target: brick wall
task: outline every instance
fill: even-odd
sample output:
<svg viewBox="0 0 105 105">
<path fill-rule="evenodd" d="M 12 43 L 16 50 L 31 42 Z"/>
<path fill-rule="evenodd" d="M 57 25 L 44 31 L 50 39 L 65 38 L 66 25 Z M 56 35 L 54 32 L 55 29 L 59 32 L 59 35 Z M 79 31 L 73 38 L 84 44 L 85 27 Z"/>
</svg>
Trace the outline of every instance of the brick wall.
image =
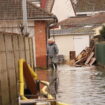
<svg viewBox="0 0 105 105">
<path fill-rule="evenodd" d="M 36 66 L 39 67 L 46 68 L 47 66 L 47 59 L 46 55 L 47 53 L 47 49 L 45 48 L 47 48 L 46 44 L 47 38 L 46 26 L 47 26 L 46 22 L 42 21 L 44 22 L 38 21 L 40 22 L 35 22 L 35 43 L 36 53 L 35 51 L 36 55 Z"/>
</svg>

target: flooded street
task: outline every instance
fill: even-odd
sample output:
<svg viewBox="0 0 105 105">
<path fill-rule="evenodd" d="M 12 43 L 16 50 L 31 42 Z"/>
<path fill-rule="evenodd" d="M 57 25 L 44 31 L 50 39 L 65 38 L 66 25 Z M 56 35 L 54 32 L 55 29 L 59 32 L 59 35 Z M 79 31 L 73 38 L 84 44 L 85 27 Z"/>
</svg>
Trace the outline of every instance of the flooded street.
<svg viewBox="0 0 105 105">
<path fill-rule="evenodd" d="M 60 66 L 58 71 L 59 79 L 59 83 L 57 99 L 58 100 L 65 103 L 72 105 L 105 105 L 105 72 L 97 70 L 94 68 L 90 68 L 92 69 L 79 67 L 76 68 L 65 65 L 66 66 Z"/>
</svg>

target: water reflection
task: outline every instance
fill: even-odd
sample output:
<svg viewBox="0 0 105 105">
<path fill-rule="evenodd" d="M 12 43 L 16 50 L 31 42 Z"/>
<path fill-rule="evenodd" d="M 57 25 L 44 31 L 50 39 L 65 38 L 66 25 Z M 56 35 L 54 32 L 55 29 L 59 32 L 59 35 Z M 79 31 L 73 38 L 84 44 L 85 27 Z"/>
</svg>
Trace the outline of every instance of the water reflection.
<svg viewBox="0 0 105 105">
<path fill-rule="evenodd" d="M 105 72 L 93 69 L 86 68 L 80 69 L 82 68 L 77 68 L 77 69 L 72 67 L 66 66 L 60 66 L 59 69 L 59 82 L 60 80 L 58 92 L 57 99 L 63 102 L 67 103 L 71 105 L 105 105 Z"/>
</svg>

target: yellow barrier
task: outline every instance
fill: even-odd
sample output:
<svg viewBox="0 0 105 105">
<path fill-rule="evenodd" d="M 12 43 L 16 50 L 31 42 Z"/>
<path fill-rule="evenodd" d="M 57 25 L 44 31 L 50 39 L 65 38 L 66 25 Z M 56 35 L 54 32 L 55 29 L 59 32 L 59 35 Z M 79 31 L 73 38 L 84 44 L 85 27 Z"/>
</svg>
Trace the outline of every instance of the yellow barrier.
<svg viewBox="0 0 105 105">
<path fill-rule="evenodd" d="M 19 90 L 19 94 L 22 100 L 29 100 L 29 99 L 25 97 L 24 92 L 24 86 L 25 84 L 23 72 L 23 63 L 26 61 L 24 59 L 20 59 L 19 62 L 19 88 L 20 86 Z M 44 86 L 41 90 L 42 93 L 46 95 L 47 95 L 48 99 L 54 99 L 54 97 L 46 91 L 48 86 L 49 86 L 49 82 L 45 81 L 40 81 L 44 84 L 46 84 L 46 86 Z M 35 80 L 39 78 L 38 77 L 37 75 L 32 68 L 28 65 L 30 72 L 32 75 L 32 76 Z M 65 104 L 60 102 L 56 102 L 56 105 L 67 105 L 69 104 Z"/>
<path fill-rule="evenodd" d="M 57 102 L 56 105 L 68 105 L 70 104 L 60 103 L 62 102 Z"/>
<path fill-rule="evenodd" d="M 28 99 L 24 96 L 24 82 L 23 69 L 23 64 L 24 60 L 22 59 L 20 60 L 19 61 L 19 88 L 20 86 L 19 90 L 19 94 L 22 99 L 24 100 Z"/>
<path fill-rule="evenodd" d="M 19 95 L 20 95 L 22 100 L 26 100 L 27 99 L 24 95 L 24 85 L 25 85 L 23 73 L 23 63 L 26 61 L 24 59 L 20 59 L 19 62 L 19 87 L 20 85 L 19 91 Z M 47 90 L 46 92 L 47 86 L 44 86 L 41 91 L 43 94 L 47 94 L 48 95 L 48 99 L 55 99 L 51 96 L 53 95 L 48 94 Z M 32 76 L 35 80 L 39 78 L 38 77 L 37 75 L 32 68 L 28 65 L 30 71 L 32 75 Z M 49 85 L 49 83 L 45 81 L 40 81 L 47 85 Z"/>
<path fill-rule="evenodd" d="M 46 91 L 49 85 L 49 82 L 45 81 L 40 81 L 45 84 L 47 85 L 45 86 L 41 89 L 41 91 L 42 93 L 46 95 L 47 95 L 48 99 L 54 99 L 54 97 Z"/>
</svg>

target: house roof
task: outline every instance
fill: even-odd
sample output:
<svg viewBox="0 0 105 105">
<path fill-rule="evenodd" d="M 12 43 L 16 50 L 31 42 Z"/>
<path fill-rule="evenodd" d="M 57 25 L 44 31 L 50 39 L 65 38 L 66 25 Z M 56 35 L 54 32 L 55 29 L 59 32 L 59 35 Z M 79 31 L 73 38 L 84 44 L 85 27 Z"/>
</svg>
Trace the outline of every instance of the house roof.
<svg viewBox="0 0 105 105">
<path fill-rule="evenodd" d="M 50 30 L 50 34 L 51 36 L 55 35 L 56 36 L 69 35 L 93 35 L 94 31 L 89 27 L 82 27 L 78 28 L 75 27 L 66 29 L 54 30 Z"/>
<path fill-rule="evenodd" d="M 22 19 L 23 14 L 22 13 L 22 0 L 0 0 L 0 20 L 9 20 L 13 19 L 11 20 L 16 19 Z M 55 15 L 49 13 L 38 7 L 32 4 L 31 2 L 27 1 L 27 15 L 28 19 L 35 19 L 39 20 L 42 19 L 42 20 L 50 18 L 56 18 L 56 16 L 53 16 Z"/>
<path fill-rule="evenodd" d="M 73 1 L 73 5 L 75 9 L 76 12 L 83 12 L 96 11 L 105 11 L 105 0 L 71 0 Z M 75 1 L 77 2 L 74 2 Z"/>
<path fill-rule="evenodd" d="M 75 17 L 71 17 L 67 19 L 65 19 L 65 20 L 60 22 L 60 23 L 57 24 L 60 25 L 64 28 L 70 27 L 79 26 L 92 25 L 98 25 L 104 23 L 105 23 L 105 12 L 97 14 L 96 14 L 92 16 L 85 16 Z"/>
<path fill-rule="evenodd" d="M 58 23 L 58 25 L 66 27 L 70 27 L 75 26 L 82 23 L 80 22 L 88 18 L 87 16 L 85 17 L 71 17 L 62 21 Z"/>
</svg>

